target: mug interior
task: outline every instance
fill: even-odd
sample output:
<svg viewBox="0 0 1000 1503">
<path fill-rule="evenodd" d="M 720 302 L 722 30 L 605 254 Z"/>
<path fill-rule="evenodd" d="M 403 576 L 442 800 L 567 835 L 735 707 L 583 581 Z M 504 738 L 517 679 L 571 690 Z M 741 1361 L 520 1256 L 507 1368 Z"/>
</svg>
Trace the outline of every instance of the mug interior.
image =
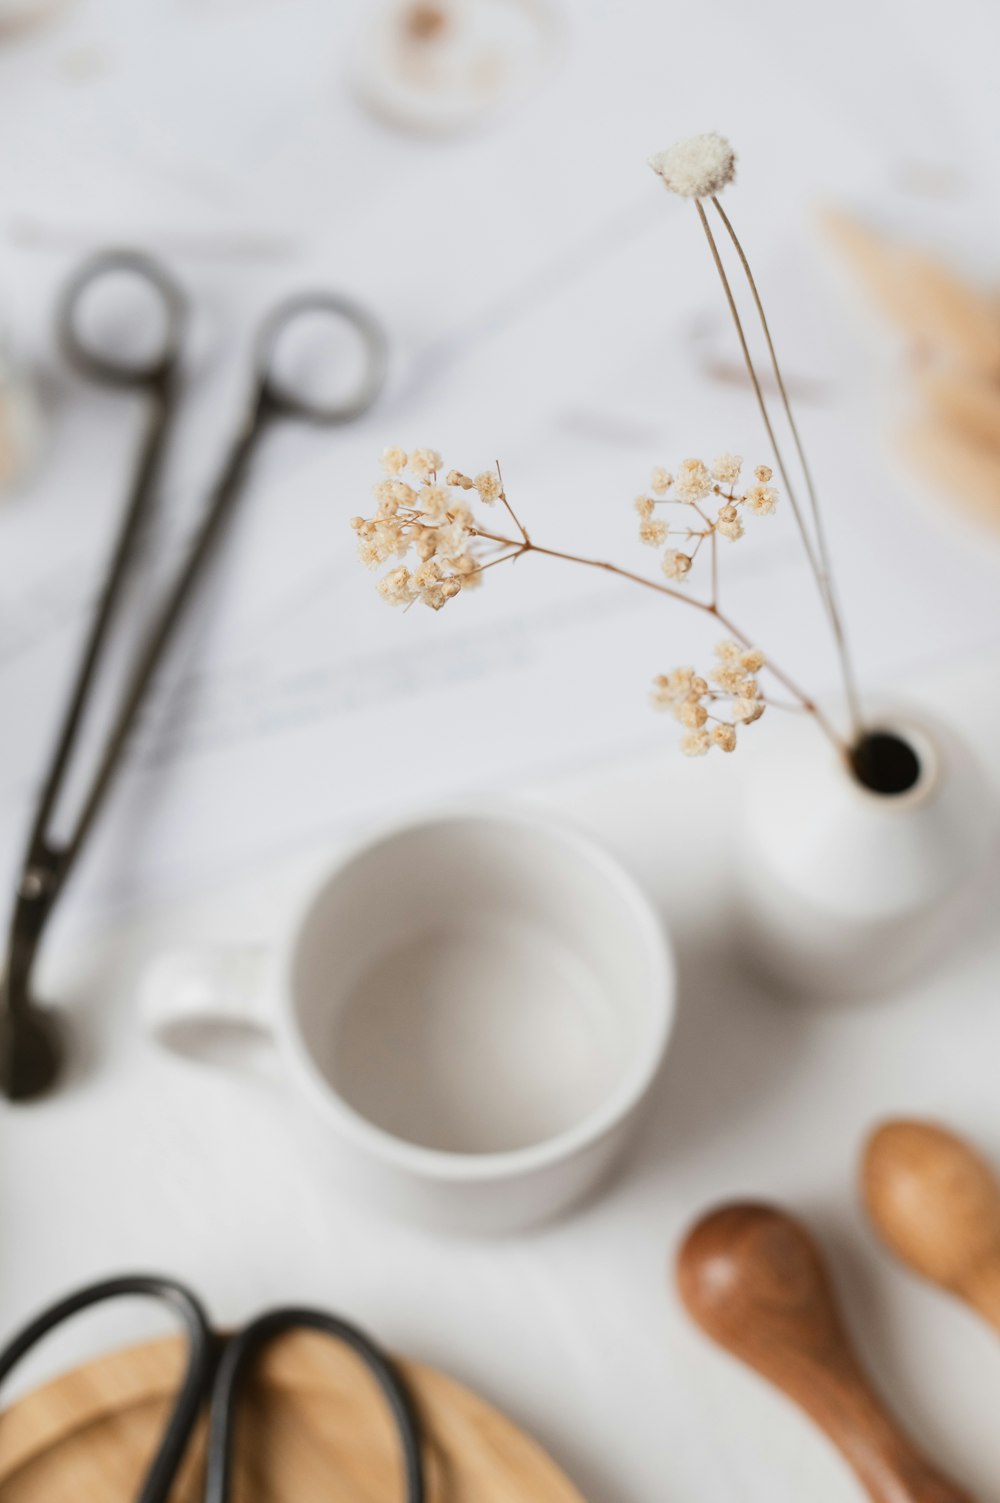
<svg viewBox="0 0 1000 1503">
<path fill-rule="evenodd" d="M 663 958 L 652 939 L 654 923 L 639 894 L 613 861 L 576 835 L 525 816 L 449 815 L 391 833 L 357 854 L 329 880 L 312 904 L 293 954 L 291 988 L 296 1029 L 315 1069 L 332 1094 L 368 1123 L 409 1144 L 454 1154 L 481 1155 L 513 1152 L 557 1138 L 598 1111 L 657 1046 L 664 1029 Z"/>
</svg>

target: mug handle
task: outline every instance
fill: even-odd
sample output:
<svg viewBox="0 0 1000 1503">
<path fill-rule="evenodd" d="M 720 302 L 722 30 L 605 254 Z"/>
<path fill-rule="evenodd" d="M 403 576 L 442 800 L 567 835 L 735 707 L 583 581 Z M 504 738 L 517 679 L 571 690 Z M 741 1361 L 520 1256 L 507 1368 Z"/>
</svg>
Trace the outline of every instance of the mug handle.
<svg viewBox="0 0 1000 1503">
<path fill-rule="evenodd" d="M 140 985 L 140 1014 L 147 1034 L 167 1050 L 184 1058 L 223 1064 L 244 1062 L 274 1048 L 278 989 L 276 984 L 274 951 L 262 946 L 208 946 L 165 952 L 151 962 Z"/>
</svg>

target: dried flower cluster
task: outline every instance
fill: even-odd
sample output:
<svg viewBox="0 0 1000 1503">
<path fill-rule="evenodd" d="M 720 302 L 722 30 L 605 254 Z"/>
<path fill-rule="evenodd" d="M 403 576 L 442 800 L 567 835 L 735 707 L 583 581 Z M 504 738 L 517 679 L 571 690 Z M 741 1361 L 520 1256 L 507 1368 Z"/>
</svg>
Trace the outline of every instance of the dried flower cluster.
<svg viewBox="0 0 1000 1503">
<path fill-rule="evenodd" d="M 374 488 L 376 507 L 372 518 L 354 517 L 351 524 L 358 536 L 360 560 L 374 570 L 392 559 L 401 560 L 412 554 L 413 567 L 400 562 L 379 579 L 378 592 L 391 604 L 409 605 L 418 600 L 437 611 L 463 588 L 479 584 L 481 563 L 475 550 L 479 534 L 464 493 L 475 490 L 482 501 L 492 504 L 502 492 L 498 475 L 486 471 L 473 479 L 454 470 L 448 472 L 443 482 L 438 479 L 442 464 L 440 455 L 432 449 L 418 449 L 409 454 L 395 446 L 383 452 L 384 477 Z M 403 478 L 408 468 L 415 485 Z"/>
<path fill-rule="evenodd" d="M 650 487 L 652 494 L 640 494 L 634 502 L 639 516 L 639 538 L 647 546 L 660 547 L 672 541 L 683 542 L 684 547 L 668 546 L 663 556 L 662 569 L 667 578 L 678 582 L 686 579 L 702 545 L 718 536 L 732 542 L 744 536 L 743 513 L 748 512 L 761 516 L 774 514 L 778 491 L 769 484 L 773 474 L 769 467 L 760 464 L 754 471 L 755 483 L 741 492 L 737 492 L 743 461 L 737 456 L 724 453 L 709 466 L 699 459 L 685 459 L 680 466 L 676 477 L 660 466 L 652 471 Z M 656 509 L 666 502 L 691 508 L 697 515 L 698 522 L 693 526 L 689 518 L 679 528 L 656 516 Z"/>
<path fill-rule="evenodd" d="M 690 667 L 681 667 L 654 679 L 652 702 L 657 709 L 670 710 L 687 731 L 680 745 L 685 754 L 691 756 L 705 755 L 713 746 L 725 752 L 735 751 L 737 744 L 737 726 L 751 724 L 764 714 L 765 702 L 757 675 L 765 665 L 764 653 L 728 638 L 718 644 L 715 650 L 718 661 L 705 678 Z"/>
<path fill-rule="evenodd" d="M 362 561 L 372 569 L 415 554 L 415 567 L 396 561 L 378 581 L 378 592 L 391 604 L 409 605 L 419 599 L 436 611 L 470 585 L 480 584 L 484 570 L 532 552 L 608 571 L 706 610 L 735 632 L 717 607 L 606 562 L 535 545 L 510 505 L 498 469 L 472 477 L 451 468 L 440 481 L 443 462 L 436 450 L 391 448 L 382 455 L 383 477 L 374 487 L 375 513 L 371 518 L 352 519 Z M 650 492 L 637 498 L 641 541 L 660 546 L 683 536 L 689 551 L 667 548 L 661 566 L 670 580 L 686 579 L 701 544 L 708 538 L 714 551 L 716 534 L 733 539 L 742 535 L 742 512 L 770 515 L 777 501 L 768 466 L 756 467 L 753 485 L 738 491 L 743 460 L 727 452 L 708 466 L 699 459 L 684 460 L 674 475 L 662 467 L 652 470 Z M 689 755 L 702 755 L 714 746 L 729 753 L 737 747 L 737 727 L 751 724 L 764 713 L 765 697 L 757 677 L 766 662 L 762 653 L 734 635 L 718 645 L 716 666 L 703 678 L 691 668 L 679 668 L 654 680 L 653 703 L 659 708 L 670 708 L 686 730 L 681 747 Z M 514 537 L 475 517 L 469 503 L 473 495 L 490 507 L 499 501 L 516 530 Z M 700 525 L 675 527 L 654 515 L 658 505 L 671 503 L 693 509 Z"/>
<path fill-rule="evenodd" d="M 661 467 L 653 470 L 649 490 L 635 499 L 641 543 L 662 550 L 659 577 L 651 578 L 601 559 L 585 557 L 534 542 L 509 503 L 498 468 L 472 477 L 455 470 L 446 471 L 436 450 L 393 448 L 383 454 L 384 477 L 376 487 L 374 516 L 353 518 L 362 560 L 372 569 L 391 564 L 377 586 L 387 602 L 408 605 L 419 599 L 435 610 L 480 579 L 486 570 L 532 553 L 600 570 L 678 600 L 710 616 L 727 635 L 716 649 L 716 665 L 704 676 L 685 666 L 654 680 L 653 703 L 672 711 L 684 728 L 683 751 L 696 757 L 715 747 L 730 753 L 738 745 L 738 730 L 760 719 L 768 702 L 757 675 L 765 668 L 764 656 L 720 608 L 718 570 L 718 539 L 733 543 L 744 536 L 747 515 L 766 517 L 775 512 L 778 497 L 770 465 L 755 466 L 752 483 L 741 482 L 743 461 L 729 452 L 709 464 L 698 458 L 684 459 L 675 474 Z M 652 158 L 650 164 L 669 190 L 693 202 L 732 316 L 749 380 L 791 514 L 794 519 L 838 650 L 855 736 L 862 734 L 859 701 L 836 597 L 817 498 L 759 294 L 745 252 L 717 196 L 734 178 L 736 157 L 729 142 L 710 133 L 683 141 Z M 801 506 L 779 443 L 709 213 L 717 216 L 745 277 L 766 346 L 774 383 L 799 464 L 809 510 Z M 848 746 L 814 700 L 769 658 L 765 669 L 798 707 L 811 714 L 842 755 Z M 683 588 L 703 547 L 711 560 L 707 599 Z M 489 507 L 498 502 L 514 530 L 476 519 L 469 504 L 473 493 Z M 664 516 L 667 505 L 687 509 Z"/>
</svg>

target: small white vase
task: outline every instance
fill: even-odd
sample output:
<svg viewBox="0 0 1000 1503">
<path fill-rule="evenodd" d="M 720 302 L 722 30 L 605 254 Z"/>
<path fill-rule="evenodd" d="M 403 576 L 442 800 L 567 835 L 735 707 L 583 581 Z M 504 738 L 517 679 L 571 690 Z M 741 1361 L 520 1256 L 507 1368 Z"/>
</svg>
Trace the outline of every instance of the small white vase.
<svg viewBox="0 0 1000 1503">
<path fill-rule="evenodd" d="M 789 724 L 781 741 L 761 754 L 748 779 L 738 861 L 741 928 L 747 948 L 759 967 L 793 996 L 833 999 L 880 993 L 926 971 L 966 929 L 987 888 L 986 877 L 997 856 L 1000 824 L 995 796 L 979 763 L 955 732 L 923 712 L 891 709 L 871 716 L 871 728 L 898 738 L 911 748 L 919 765 L 912 786 L 895 793 L 876 792 L 865 786 L 808 719 Z"/>
</svg>

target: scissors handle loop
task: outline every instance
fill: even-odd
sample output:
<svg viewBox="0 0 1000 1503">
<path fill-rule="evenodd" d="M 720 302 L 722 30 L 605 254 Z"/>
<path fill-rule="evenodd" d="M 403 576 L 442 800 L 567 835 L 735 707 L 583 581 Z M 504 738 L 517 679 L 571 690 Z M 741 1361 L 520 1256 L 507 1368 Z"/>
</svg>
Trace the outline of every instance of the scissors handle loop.
<svg viewBox="0 0 1000 1503">
<path fill-rule="evenodd" d="M 179 1316 L 187 1336 L 188 1356 L 184 1378 L 166 1429 L 140 1491 L 136 1503 L 167 1503 L 206 1398 L 211 1397 L 204 1503 L 230 1503 L 237 1404 L 248 1371 L 261 1350 L 284 1333 L 300 1329 L 315 1330 L 345 1344 L 360 1358 L 378 1385 L 391 1412 L 399 1439 L 405 1480 L 405 1503 L 427 1503 L 419 1418 L 403 1380 L 390 1358 L 365 1334 L 338 1316 L 306 1308 L 282 1308 L 261 1315 L 224 1343 L 212 1331 L 200 1301 L 181 1283 L 157 1276 L 127 1275 L 90 1285 L 51 1306 L 22 1329 L 0 1353 L 0 1386 L 34 1347 L 59 1326 L 88 1308 L 119 1298 L 140 1296 L 159 1300 Z"/>
<path fill-rule="evenodd" d="M 294 295 L 276 306 L 264 320 L 257 337 L 254 356 L 261 393 L 273 410 L 283 415 L 319 425 L 345 424 L 361 416 L 375 401 L 384 383 L 387 361 L 387 341 L 381 325 L 366 309 L 352 300 L 332 292 L 316 291 Z M 356 387 L 348 397 L 329 402 L 304 396 L 279 376 L 276 367 L 277 349 L 293 324 L 306 317 L 318 315 L 347 326 L 358 336 L 363 352 L 363 365 Z"/>
<path fill-rule="evenodd" d="M 50 1307 L 15 1336 L 0 1354 L 0 1385 L 39 1342 L 70 1318 L 96 1305 L 125 1297 L 148 1297 L 167 1305 L 180 1318 L 188 1340 L 188 1359 L 184 1379 L 166 1429 L 136 1503 L 167 1503 L 180 1463 L 187 1449 L 212 1376 L 217 1343 L 203 1309 L 196 1297 L 178 1282 L 157 1276 L 138 1275 L 113 1278 L 84 1288 Z"/>
<path fill-rule="evenodd" d="M 141 251 L 124 248 L 102 251 L 86 260 L 66 285 L 57 308 L 57 333 L 64 353 L 80 373 L 117 388 L 149 388 L 163 383 L 178 362 L 187 316 L 187 303 L 182 291 L 158 261 Z M 147 359 L 131 360 L 106 353 L 95 347 L 81 330 L 81 316 L 86 296 L 99 284 L 122 274 L 138 279 L 151 291 L 161 310 L 163 328 L 158 347 Z"/>
<path fill-rule="evenodd" d="M 413 1403 L 393 1363 L 372 1340 L 354 1326 L 332 1314 L 306 1308 L 284 1308 L 268 1312 L 251 1323 L 229 1340 L 221 1357 L 213 1388 L 206 1472 L 205 1503 L 230 1503 L 231 1497 L 236 1406 L 245 1376 L 258 1352 L 281 1334 L 298 1329 L 315 1330 L 345 1344 L 361 1359 L 377 1383 L 391 1411 L 400 1442 L 405 1480 L 404 1503 L 425 1503 L 426 1496 L 419 1422 Z"/>
</svg>

